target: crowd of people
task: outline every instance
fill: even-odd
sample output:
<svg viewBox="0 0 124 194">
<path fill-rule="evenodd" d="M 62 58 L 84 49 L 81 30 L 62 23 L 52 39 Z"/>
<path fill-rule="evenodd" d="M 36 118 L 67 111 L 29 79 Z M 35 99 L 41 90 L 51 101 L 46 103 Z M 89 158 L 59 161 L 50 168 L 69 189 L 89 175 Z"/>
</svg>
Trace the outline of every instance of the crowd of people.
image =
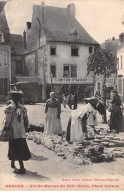
<svg viewBox="0 0 124 194">
<path fill-rule="evenodd" d="M 31 155 L 26 141 L 25 130 L 29 123 L 28 118 L 27 111 L 25 107 L 21 104 L 21 100 L 22 92 L 15 89 L 10 92 L 11 100 L 8 104 L 5 110 L 5 116 L 3 130 L 8 130 L 11 124 L 12 133 L 12 137 L 9 141 L 9 146 L 8 157 L 11 162 L 11 168 L 15 168 L 15 161 L 19 161 L 20 169 L 15 169 L 15 173 L 20 174 L 25 173 L 25 170 L 23 161 L 31 159 Z M 100 103 L 97 103 L 95 107 L 89 102 L 85 99 L 82 100 L 82 104 L 79 108 L 77 107 L 78 99 L 77 95 L 75 92 L 74 95 L 70 94 L 67 96 L 63 95 L 63 105 L 65 109 L 67 104 L 71 110 L 73 104 L 73 109 L 70 115 L 66 131 L 66 140 L 69 142 L 83 142 L 84 139 L 88 138 L 87 127 L 88 125 L 95 133 L 95 127 L 97 124 L 97 111 L 104 115 L 104 111 L 100 111 Z M 55 92 L 50 92 L 50 98 L 46 101 L 45 108 L 45 120 L 44 133 L 47 135 L 59 135 L 63 137 L 63 132 L 61 122 L 61 105 L 60 101 L 56 97 Z M 109 125 L 110 127 L 110 133 L 113 129 L 117 133 L 124 131 L 123 130 L 123 116 L 121 108 L 121 101 L 119 96 L 116 90 L 111 91 L 111 107 L 108 109 L 111 113 Z"/>
<path fill-rule="evenodd" d="M 64 108 L 66 108 L 67 104 L 69 108 L 74 110 L 77 109 L 78 97 L 75 91 L 74 94 L 71 94 L 71 93 L 67 95 L 64 95 L 63 93 L 62 100 Z"/>
</svg>

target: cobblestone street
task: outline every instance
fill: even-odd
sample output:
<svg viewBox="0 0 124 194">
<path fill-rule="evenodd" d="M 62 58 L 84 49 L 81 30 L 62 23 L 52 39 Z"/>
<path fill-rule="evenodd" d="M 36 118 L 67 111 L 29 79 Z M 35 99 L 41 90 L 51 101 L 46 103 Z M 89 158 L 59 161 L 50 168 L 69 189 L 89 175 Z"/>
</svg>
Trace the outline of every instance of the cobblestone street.
<svg viewBox="0 0 124 194">
<path fill-rule="evenodd" d="M 67 161 L 65 158 L 65 160 L 61 157 L 57 156 L 53 151 L 49 150 L 41 144 L 39 146 L 32 141 L 27 140 L 28 142 L 29 148 L 32 154 L 31 160 L 25 162 L 26 171 L 26 175 L 15 175 L 10 167 L 10 162 L 7 157 L 8 147 L 8 143 L 0 142 L 0 156 L 1 154 L 0 161 L 0 180 L 4 181 L 2 189 L 6 188 L 8 184 L 21 185 L 25 187 L 23 189 L 27 190 L 32 189 L 32 184 L 47 184 L 52 183 L 57 184 L 61 183 L 62 184 L 66 184 L 67 182 L 63 182 L 62 179 L 80 179 L 80 183 L 81 179 L 88 178 L 92 178 L 92 179 L 96 178 L 100 179 L 104 177 L 111 178 L 118 178 L 123 180 L 124 173 L 124 169 L 123 165 L 124 161 L 124 158 L 118 158 L 114 161 L 109 163 L 104 162 L 102 163 L 97 163 L 89 165 L 77 165 Z M 28 105 L 27 107 L 29 118 L 30 123 L 36 124 L 43 123 L 45 114 L 44 113 L 44 105 L 43 104 L 39 105 Z M 70 113 L 70 109 L 62 109 L 62 113 L 61 117 L 63 129 L 65 131 Z M 1 118 L 0 122 L 2 123 L 3 117 L 3 112 L 5 105 L 0 108 L 0 118 Z M 99 123 L 102 116 L 98 115 Z M 92 188 L 88 181 L 83 184 L 89 184 Z M 16 163 L 16 164 L 18 168 L 18 163 Z M 74 181 L 73 184 L 77 184 Z M 121 184 L 120 182 L 117 184 Z M 15 189 L 17 188 L 12 188 Z"/>
</svg>

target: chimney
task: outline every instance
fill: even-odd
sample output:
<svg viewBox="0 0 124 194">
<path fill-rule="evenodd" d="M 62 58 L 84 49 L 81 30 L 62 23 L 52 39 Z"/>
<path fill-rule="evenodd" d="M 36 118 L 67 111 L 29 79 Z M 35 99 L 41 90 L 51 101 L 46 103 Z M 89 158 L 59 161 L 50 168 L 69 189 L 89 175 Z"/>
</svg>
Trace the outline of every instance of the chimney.
<svg viewBox="0 0 124 194">
<path fill-rule="evenodd" d="M 124 33 L 121 33 L 119 36 L 119 40 L 120 44 L 124 44 Z"/>
<path fill-rule="evenodd" d="M 27 44 L 29 40 L 30 42 L 31 34 L 31 22 L 27 22 L 26 25 L 26 31 L 27 33 L 26 38 Z"/>
<path fill-rule="evenodd" d="M 27 46 L 26 35 L 26 31 L 24 29 L 23 36 L 23 45 L 26 50 Z"/>
<path fill-rule="evenodd" d="M 70 14 L 71 15 L 74 17 L 75 17 L 75 4 L 73 2 L 71 5 L 70 3 L 67 7 Z"/>
<path fill-rule="evenodd" d="M 45 3 L 45 1 L 41 1 L 41 7 L 42 19 L 43 24 L 44 23 L 44 19 L 46 14 Z"/>
<path fill-rule="evenodd" d="M 41 7 L 45 7 L 45 1 L 41 1 Z"/>
</svg>

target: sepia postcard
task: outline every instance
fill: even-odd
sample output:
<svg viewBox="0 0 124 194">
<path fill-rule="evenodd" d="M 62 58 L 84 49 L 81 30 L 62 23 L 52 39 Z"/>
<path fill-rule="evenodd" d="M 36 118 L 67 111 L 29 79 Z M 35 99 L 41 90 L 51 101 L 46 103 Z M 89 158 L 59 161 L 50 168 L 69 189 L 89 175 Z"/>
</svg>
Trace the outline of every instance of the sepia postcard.
<svg viewBox="0 0 124 194">
<path fill-rule="evenodd" d="M 124 191 L 124 0 L 0 0 L 0 191 L 109 191 Z"/>
</svg>

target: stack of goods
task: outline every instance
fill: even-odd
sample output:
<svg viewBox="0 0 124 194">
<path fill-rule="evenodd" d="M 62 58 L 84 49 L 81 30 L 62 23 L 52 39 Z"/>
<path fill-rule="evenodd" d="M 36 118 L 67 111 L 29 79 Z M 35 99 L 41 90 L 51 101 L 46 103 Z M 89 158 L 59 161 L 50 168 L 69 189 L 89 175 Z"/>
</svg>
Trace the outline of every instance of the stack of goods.
<svg viewBox="0 0 124 194">
<path fill-rule="evenodd" d="M 75 164 L 79 165 L 86 164 L 90 164 L 93 162 L 102 162 L 107 161 L 105 162 L 114 161 L 116 157 L 117 158 L 120 157 L 124 157 L 124 152 L 123 148 L 118 148 L 124 146 L 124 138 L 119 136 L 120 135 L 115 134 L 103 135 L 105 134 L 100 135 L 96 135 L 94 139 L 90 138 L 85 140 L 81 143 L 76 142 L 74 143 L 68 143 L 65 138 L 57 135 L 49 135 L 47 136 L 43 133 L 35 131 L 27 133 L 26 132 L 26 136 L 28 140 L 33 140 L 35 143 L 40 144 L 53 151 L 59 156 Z"/>
</svg>

